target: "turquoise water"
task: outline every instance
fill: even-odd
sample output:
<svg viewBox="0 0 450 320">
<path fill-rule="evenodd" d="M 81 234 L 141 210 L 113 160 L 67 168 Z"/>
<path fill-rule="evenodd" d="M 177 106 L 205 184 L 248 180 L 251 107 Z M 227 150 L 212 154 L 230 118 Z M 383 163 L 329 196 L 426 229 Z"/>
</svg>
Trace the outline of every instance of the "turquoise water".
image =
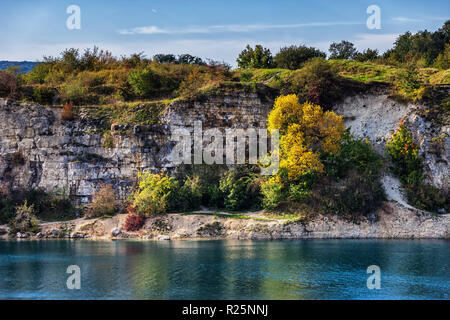
<svg viewBox="0 0 450 320">
<path fill-rule="evenodd" d="M 445 240 L 307 240 L 285 241 L 169 241 L 162 242 L 145 241 L 60 241 L 0 241 L 0 299 L 257 299 L 449 299 L 450 279 L 450 242 Z M 69 290 L 66 286 L 67 275 L 66 270 L 69 265 L 79 265 L 81 272 L 81 290 Z M 366 285 L 367 276 L 366 270 L 369 265 L 378 265 L 381 270 L 381 289 L 369 290 Z"/>
</svg>

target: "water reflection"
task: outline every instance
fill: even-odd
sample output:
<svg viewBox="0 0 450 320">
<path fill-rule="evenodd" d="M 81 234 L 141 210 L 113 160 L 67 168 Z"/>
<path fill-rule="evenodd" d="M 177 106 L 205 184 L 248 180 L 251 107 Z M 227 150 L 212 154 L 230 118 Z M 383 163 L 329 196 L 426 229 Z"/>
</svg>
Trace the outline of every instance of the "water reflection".
<svg viewBox="0 0 450 320">
<path fill-rule="evenodd" d="M 449 242 L 445 240 L 305 240 L 301 241 L 169 241 L 165 242 L 143 241 L 6 241 L 0 242 L 0 298 L 65 299 L 237 299 L 448 299 L 450 250 Z M 373 264 L 379 265 L 382 272 L 382 290 L 368 290 L 366 286 L 366 267 Z M 81 290 L 66 289 L 67 267 L 72 264 L 79 265 L 82 273 Z"/>
</svg>

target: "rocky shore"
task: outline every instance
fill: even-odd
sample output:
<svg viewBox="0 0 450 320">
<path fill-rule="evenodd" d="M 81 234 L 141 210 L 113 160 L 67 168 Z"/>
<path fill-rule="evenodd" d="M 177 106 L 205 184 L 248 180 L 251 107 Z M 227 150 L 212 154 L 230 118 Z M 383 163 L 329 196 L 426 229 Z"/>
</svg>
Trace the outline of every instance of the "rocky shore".
<svg viewBox="0 0 450 320">
<path fill-rule="evenodd" d="M 64 222 L 51 222 L 41 223 L 39 234 L 21 234 L 9 235 L 7 226 L 0 226 L 0 238 L 39 239 L 84 239 L 97 240 L 120 239 L 146 239 L 163 240 L 186 239 L 282 239 L 361 238 L 394 238 L 403 239 L 436 238 L 449 239 L 450 214 L 435 215 L 412 209 L 407 208 L 395 202 L 385 202 L 380 209 L 372 214 L 367 218 L 356 223 L 334 216 L 317 215 L 307 221 L 291 219 L 277 219 L 263 216 L 261 212 L 251 212 L 237 216 L 229 214 L 203 211 L 186 214 L 170 214 L 148 218 L 143 228 L 136 232 L 127 232 L 124 227 L 126 214 L 121 214 L 108 218 L 87 219 L 83 218 Z"/>
</svg>

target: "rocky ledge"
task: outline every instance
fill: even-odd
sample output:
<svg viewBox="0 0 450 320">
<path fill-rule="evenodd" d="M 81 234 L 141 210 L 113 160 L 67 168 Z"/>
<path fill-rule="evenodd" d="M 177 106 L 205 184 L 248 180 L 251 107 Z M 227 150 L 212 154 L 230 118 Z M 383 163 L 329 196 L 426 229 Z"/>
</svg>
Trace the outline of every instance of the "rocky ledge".
<svg viewBox="0 0 450 320">
<path fill-rule="evenodd" d="M 379 209 L 367 218 L 356 223 L 334 216 L 318 215 L 308 221 L 279 219 L 271 219 L 262 216 L 260 212 L 248 213 L 238 218 L 231 215 L 200 212 L 189 214 L 170 214 L 148 218 L 142 229 L 136 232 L 128 232 L 124 229 L 126 214 L 120 214 L 110 218 L 88 219 L 83 218 L 65 222 L 41 223 L 41 231 L 37 234 L 24 234 L 8 235 L 7 226 L 0 226 L 0 237 L 4 239 L 10 238 L 31 239 L 90 239 L 94 240 L 117 239 L 152 239 L 159 240 L 208 238 L 213 239 L 288 239 L 351 238 L 397 238 L 401 239 L 424 238 L 449 238 L 450 214 L 434 215 L 404 207 L 394 202 L 385 202 Z"/>
</svg>

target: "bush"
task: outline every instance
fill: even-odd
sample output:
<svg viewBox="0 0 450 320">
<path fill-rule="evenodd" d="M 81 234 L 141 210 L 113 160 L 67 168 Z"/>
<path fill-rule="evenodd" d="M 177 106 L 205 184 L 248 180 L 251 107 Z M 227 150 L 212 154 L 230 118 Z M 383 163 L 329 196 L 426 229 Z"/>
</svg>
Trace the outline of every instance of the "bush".
<svg viewBox="0 0 450 320">
<path fill-rule="evenodd" d="M 199 180 L 196 178 L 187 178 L 182 186 L 175 177 L 171 177 L 163 173 L 155 174 L 148 172 L 138 173 L 138 187 L 133 197 L 133 207 L 135 207 L 138 214 L 150 215 L 155 214 L 161 214 L 173 211 L 183 211 L 191 209 L 196 209 L 200 204 L 202 196 L 200 189 Z"/>
<path fill-rule="evenodd" d="M 48 74 L 50 73 L 52 64 L 48 63 L 37 63 L 33 68 L 26 76 L 27 82 L 30 83 L 44 84 L 46 80 Z"/>
<path fill-rule="evenodd" d="M 303 68 L 292 73 L 290 77 L 287 79 L 289 91 L 296 94 L 299 98 L 300 102 L 304 102 L 308 101 L 317 104 L 326 109 L 328 109 L 342 96 L 342 89 L 339 85 L 341 81 L 337 74 L 336 70 L 322 58 L 314 58 L 305 63 Z"/>
<path fill-rule="evenodd" d="M 202 188 L 199 176 L 190 177 L 188 176 L 179 191 L 179 210 L 184 211 L 192 209 L 196 209 L 199 208 L 202 200 Z"/>
<path fill-rule="evenodd" d="M 195 179 L 195 183 L 198 187 L 201 195 L 201 204 L 210 208 L 223 208 L 223 195 L 219 188 L 220 180 L 226 169 L 221 165 L 185 165 L 177 167 L 173 175 L 179 180 L 186 179 L 183 177 L 193 177 L 191 179 Z"/>
<path fill-rule="evenodd" d="M 391 138 L 386 144 L 386 148 L 392 160 L 394 173 L 398 175 L 404 183 L 405 183 L 412 172 L 422 172 L 422 160 L 419 156 L 419 146 L 414 142 L 412 134 L 409 130 L 406 123 L 402 120 L 398 128 Z M 415 182 L 418 182 L 417 178 Z"/>
<path fill-rule="evenodd" d="M 52 104 L 55 93 L 54 89 L 42 86 L 35 86 L 37 87 L 33 87 L 33 93 L 32 97 L 35 102 L 42 104 Z"/>
<path fill-rule="evenodd" d="M 16 94 L 18 87 L 17 80 L 15 74 L 12 73 L 7 71 L 0 70 L 0 97 L 12 97 Z"/>
<path fill-rule="evenodd" d="M 241 73 L 239 77 L 241 82 L 250 82 L 253 76 L 253 73 L 249 71 L 245 71 Z"/>
<path fill-rule="evenodd" d="M 321 154 L 321 159 L 325 166 L 325 177 L 321 179 L 318 184 L 314 186 L 310 196 L 310 200 L 315 208 L 322 211 L 351 217 L 355 219 L 359 216 L 366 215 L 376 209 L 384 198 L 384 192 L 380 180 L 380 171 L 382 167 L 382 161 L 370 144 L 369 141 L 361 139 L 355 139 L 349 132 L 347 128 L 340 143 L 339 152 L 336 154 L 325 153 Z"/>
<path fill-rule="evenodd" d="M 14 216 L 14 203 L 11 198 L 11 195 L 9 189 L 6 184 L 0 183 L 0 224 L 5 224 L 9 222 Z"/>
<path fill-rule="evenodd" d="M 421 182 L 409 183 L 405 184 L 404 186 L 409 203 L 415 207 L 424 210 L 435 212 L 441 212 L 440 210 L 444 209 L 446 213 L 450 211 L 450 195 L 446 192 L 434 186 Z"/>
<path fill-rule="evenodd" d="M 73 106 L 73 102 L 68 102 L 70 103 L 65 103 L 65 104 L 62 111 L 61 116 L 63 120 L 69 121 L 73 120 L 75 116 L 75 112 Z"/>
<path fill-rule="evenodd" d="M 100 188 L 100 190 L 93 194 L 92 202 L 88 206 L 87 217 L 96 217 L 109 215 L 113 215 L 117 208 L 116 194 L 114 189 L 113 189 L 112 185 L 108 184 Z"/>
<path fill-rule="evenodd" d="M 319 57 L 325 58 L 327 54 L 317 49 L 312 47 L 302 46 L 291 46 L 281 48 L 279 53 L 275 56 L 274 61 L 277 68 L 281 68 L 293 70 L 300 69 L 306 61 L 312 58 Z"/>
<path fill-rule="evenodd" d="M 263 182 L 261 186 L 261 190 L 263 197 L 262 204 L 264 208 L 271 210 L 277 208 L 284 199 L 283 187 L 278 177 L 273 177 Z"/>
<path fill-rule="evenodd" d="M 8 223 L 14 216 L 14 208 L 17 206 L 23 204 L 26 200 L 28 205 L 33 205 L 35 216 L 41 220 L 48 221 L 56 221 L 74 219 L 76 211 L 71 201 L 67 195 L 65 190 L 55 190 L 52 192 L 46 192 L 41 189 L 20 190 L 20 189 L 13 192 L 4 192 L 0 201 L 0 223 Z M 3 187 L 4 191 L 9 190 L 5 187 Z"/>
<path fill-rule="evenodd" d="M 444 70 L 446 70 L 450 68 L 450 44 L 448 43 L 447 43 L 443 52 L 440 53 L 436 59 L 434 66 L 437 68 Z"/>
<path fill-rule="evenodd" d="M 289 201 L 299 203 L 309 203 L 310 191 L 316 182 L 317 178 L 317 174 L 313 171 L 309 171 L 301 176 L 299 180 L 294 183 L 290 183 L 288 190 L 288 197 Z"/>
<path fill-rule="evenodd" d="M 366 215 L 374 211 L 381 203 L 384 198 L 384 192 L 381 184 L 377 176 L 371 175 L 366 172 L 359 172 L 356 170 L 349 170 L 344 178 L 336 181 L 325 179 L 315 186 L 311 193 L 311 201 L 314 207 L 324 213 L 332 213 L 357 220 L 362 215 Z"/>
<path fill-rule="evenodd" d="M 62 95 L 66 101 L 71 101 L 79 105 L 80 103 L 81 105 L 85 98 L 85 90 L 82 81 L 78 80 L 72 80 L 63 87 Z"/>
<path fill-rule="evenodd" d="M 202 72 L 200 68 L 194 68 L 184 81 L 180 85 L 179 92 L 181 96 L 185 97 L 190 99 L 195 97 L 199 93 L 201 89 L 207 85 L 208 81 L 207 75 Z"/>
<path fill-rule="evenodd" d="M 161 86 L 160 77 L 153 71 L 149 67 L 141 70 L 132 70 L 128 78 L 128 81 L 137 95 L 141 97 L 149 97 Z"/>
<path fill-rule="evenodd" d="M 23 204 L 15 207 L 15 216 L 13 220 L 9 224 L 10 229 L 10 233 L 14 234 L 18 232 L 24 233 L 27 232 L 37 233 L 39 230 L 39 225 L 37 220 L 35 217 L 35 212 L 34 205 L 28 205 L 26 199 Z"/>
<path fill-rule="evenodd" d="M 238 166 L 235 170 L 231 170 L 224 174 L 220 181 L 220 185 L 219 188 L 223 195 L 224 199 L 224 206 L 226 209 L 234 211 L 248 209 L 259 209 L 261 204 L 260 187 L 258 176 L 253 167 L 247 166 Z"/>
<path fill-rule="evenodd" d="M 408 99 L 413 101 L 422 99 L 425 93 L 425 88 L 421 86 L 421 82 L 420 79 L 419 74 L 414 64 L 410 64 L 406 69 L 399 73 L 395 82 L 396 88 L 398 93 L 402 96 Z"/>
<path fill-rule="evenodd" d="M 393 163 L 392 171 L 399 177 L 406 192 L 409 204 L 421 209 L 436 212 L 441 209 L 450 210 L 450 202 L 448 192 L 437 188 L 431 185 L 424 183 L 425 178 L 423 172 L 423 168 L 422 159 L 419 155 L 419 146 L 414 142 L 412 134 L 409 130 L 406 123 L 402 120 L 398 128 L 386 145 L 387 150 Z"/>
<path fill-rule="evenodd" d="M 356 139 L 351 135 L 349 129 L 346 129 L 341 140 L 338 154 L 323 153 L 321 156 L 321 160 L 325 165 L 326 171 L 326 175 L 331 177 L 334 179 L 339 179 L 345 177 L 349 169 L 356 169 L 358 172 L 377 175 L 382 166 L 382 162 L 381 159 L 372 147 L 368 140 Z"/>
<path fill-rule="evenodd" d="M 141 229 L 145 223 L 146 218 L 144 217 L 146 216 L 135 214 L 128 214 L 125 221 L 125 230 L 128 231 L 137 231 Z"/>
</svg>

